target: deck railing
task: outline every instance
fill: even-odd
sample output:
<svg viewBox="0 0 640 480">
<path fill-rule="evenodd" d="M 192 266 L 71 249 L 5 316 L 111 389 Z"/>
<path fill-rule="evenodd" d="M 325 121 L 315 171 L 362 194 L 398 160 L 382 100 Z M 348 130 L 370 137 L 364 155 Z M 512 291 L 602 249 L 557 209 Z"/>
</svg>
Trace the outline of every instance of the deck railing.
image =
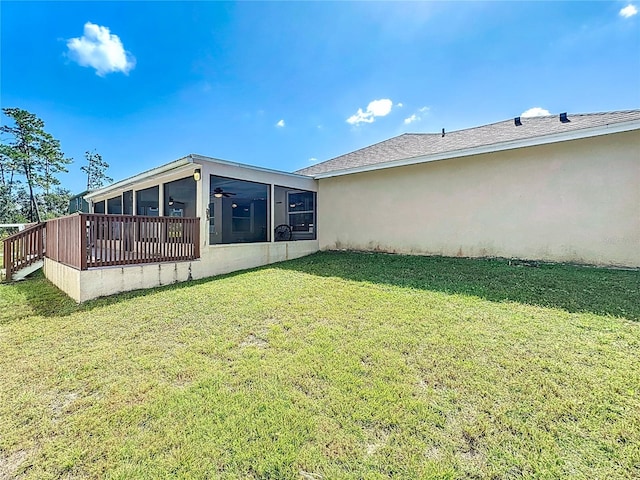
<svg viewBox="0 0 640 480">
<path fill-rule="evenodd" d="M 47 257 L 77 269 L 84 270 L 93 267 L 98 267 L 191 260 L 199 258 L 199 224 L 199 218 L 164 217 L 155 217 L 120 215 L 88 214 L 82 213 L 47 221 Z"/>
<path fill-rule="evenodd" d="M 13 273 L 21 269 L 31 265 L 43 259 L 45 254 L 46 223 L 40 223 L 28 227 L 23 230 L 11 235 L 3 240 L 3 260 L 6 279 L 11 280 Z"/>
<path fill-rule="evenodd" d="M 86 269 L 86 254 L 82 255 L 86 250 L 86 242 L 82 225 L 82 218 L 78 215 L 71 215 L 48 220 L 46 223 L 47 227 L 46 244 L 46 257 L 66 265 L 79 269 Z"/>
</svg>

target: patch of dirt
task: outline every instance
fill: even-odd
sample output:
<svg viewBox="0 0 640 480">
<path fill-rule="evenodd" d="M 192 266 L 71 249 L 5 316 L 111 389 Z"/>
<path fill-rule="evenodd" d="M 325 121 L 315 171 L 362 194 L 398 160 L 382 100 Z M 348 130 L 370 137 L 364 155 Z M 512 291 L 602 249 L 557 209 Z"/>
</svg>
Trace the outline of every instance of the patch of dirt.
<svg viewBox="0 0 640 480">
<path fill-rule="evenodd" d="M 464 444 L 464 446 L 462 450 L 459 454 L 463 459 L 468 460 L 476 460 L 480 459 L 483 455 L 481 451 L 479 450 L 478 439 L 470 434 L 466 431 L 462 431 L 462 437 Z"/>
<path fill-rule="evenodd" d="M 180 372 L 176 374 L 172 381 L 172 385 L 177 388 L 182 389 L 186 388 L 192 384 L 194 380 L 194 376 L 193 372 L 185 371 L 187 372 Z"/>
<path fill-rule="evenodd" d="M 306 480 L 321 480 L 323 477 L 319 474 L 307 472 L 303 470 L 299 470 L 300 477 L 301 479 Z"/>
<path fill-rule="evenodd" d="M 0 456 L 0 480 L 6 480 L 18 478 L 17 476 L 17 472 L 22 463 L 34 452 L 31 450 L 18 450 L 12 454 L 5 456 Z"/>
<path fill-rule="evenodd" d="M 378 443 L 380 442 L 376 443 L 371 443 L 367 444 L 366 453 L 368 455 L 372 455 L 376 453 L 380 448 L 384 446 L 384 443 Z"/>
<path fill-rule="evenodd" d="M 268 348 L 268 341 L 255 335 L 252 333 L 247 336 L 244 341 L 240 343 L 240 347 L 247 347 L 251 346 L 259 348 Z"/>
<path fill-rule="evenodd" d="M 387 445 L 389 435 L 387 431 L 381 430 L 375 430 L 370 433 L 369 437 L 371 440 L 367 443 L 365 452 L 369 456 L 374 454 L 380 449 Z"/>
<path fill-rule="evenodd" d="M 448 390 L 447 386 L 434 380 L 428 380 L 421 377 L 418 382 L 418 387 L 422 390 L 428 390 L 432 389 L 437 392 L 445 392 Z"/>
<path fill-rule="evenodd" d="M 441 460 L 443 455 L 442 456 L 442 452 L 440 448 L 436 446 L 433 446 L 428 449 L 424 452 L 425 457 L 431 460 Z"/>
<path fill-rule="evenodd" d="M 58 397 L 52 402 L 51 407 L 53 413 L 53 417 L 54 421 L 59 421 L 60 417 L 67 412 L 68 407 L 76 401 L 81 395 L 77 392 L 69 392 L 62 394 Z"/>
</svg>

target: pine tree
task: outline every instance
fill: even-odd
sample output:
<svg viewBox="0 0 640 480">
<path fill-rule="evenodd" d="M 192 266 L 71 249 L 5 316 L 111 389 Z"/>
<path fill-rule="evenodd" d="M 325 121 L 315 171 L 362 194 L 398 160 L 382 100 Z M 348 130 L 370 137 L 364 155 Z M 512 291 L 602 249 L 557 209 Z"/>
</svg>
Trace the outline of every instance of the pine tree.
<svg viewBox="0 0 640 480">
<path fill-rule="evenodd" d="M 46 196 L 57 195 L 60 191 L 55 189 L 60 183 L 54 174 L 67 171 L 65 166 L 73 161 L 65 157 L 60 148 L 60 143 L 44 130 L 44 122 L 34 114 L 19 108 L 2 108 L 3 113 L 14 121 L 14 126 L 4 125 L 0 126 L 0 131 L 13 137 L 5 143 L 5 138 L 0 146 L 0 179 L 2 186 L 0 206 L 12 205 L 19 192 L 15 190 L 20 178 L 24 179 L 28 198 L 28 220 L 40 222 L 42 218 L 40 208 L 43 199 L 38 199 L 39 192 Z"/>
<path fill-rule="evenodd" d="M 93 190 L 101 187 L 106 184 L 113 182 L 113 179 L 106 175 L 106 171 L 109 167 L 108 163 L 104 161 L 99 153 L 86 151 L 85 153 L 85 157 L 87 161 L 87 165 L 81 167 L 82 171 L 87 174 L 87 190 Z"/>
</svg>

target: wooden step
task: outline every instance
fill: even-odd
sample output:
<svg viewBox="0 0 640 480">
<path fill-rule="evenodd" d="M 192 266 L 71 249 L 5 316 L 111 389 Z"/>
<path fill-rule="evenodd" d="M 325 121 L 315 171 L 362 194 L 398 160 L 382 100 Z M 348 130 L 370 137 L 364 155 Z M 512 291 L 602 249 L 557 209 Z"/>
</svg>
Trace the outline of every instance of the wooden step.
<svg viewBox="0 0 640 480">
<path fill-rule="evenodd" d="M 18 281 L 23 280 L 29 275 L 42 268 L 44 263 L 42 259 L 28 266 L 17 271 L 12 273 L 12 281 Z"/>
</svg>

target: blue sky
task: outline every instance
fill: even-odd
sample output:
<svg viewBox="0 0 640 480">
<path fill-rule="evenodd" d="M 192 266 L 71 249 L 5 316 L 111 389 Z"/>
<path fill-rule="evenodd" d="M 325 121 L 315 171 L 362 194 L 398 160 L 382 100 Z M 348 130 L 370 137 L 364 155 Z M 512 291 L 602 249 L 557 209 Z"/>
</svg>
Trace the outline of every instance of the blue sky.
<svg viewBox="0 0 640 480">
<path fill-rule="evenodd" d="M 117 180 L 193 153 L 290 172 L 405 132 L 430 132 L 459 129 L 505 120 L 535 108 L 555 114 L 566 111 L 576 113 L 640 108 L 640 2 L 542 2 L 314 3 L 126 2 L 3 2 L 1 6 L 1 106 L 26 108 L 44 120 L 48 131 L 60 140 L 63 151 L 75 160 L 68 174 L 60 176 L 64 187 L 81 192 L 85 181 L 80 172 L 85 150 L 97 150 L 111 166 L 108 173 Z"/>
</svg>

